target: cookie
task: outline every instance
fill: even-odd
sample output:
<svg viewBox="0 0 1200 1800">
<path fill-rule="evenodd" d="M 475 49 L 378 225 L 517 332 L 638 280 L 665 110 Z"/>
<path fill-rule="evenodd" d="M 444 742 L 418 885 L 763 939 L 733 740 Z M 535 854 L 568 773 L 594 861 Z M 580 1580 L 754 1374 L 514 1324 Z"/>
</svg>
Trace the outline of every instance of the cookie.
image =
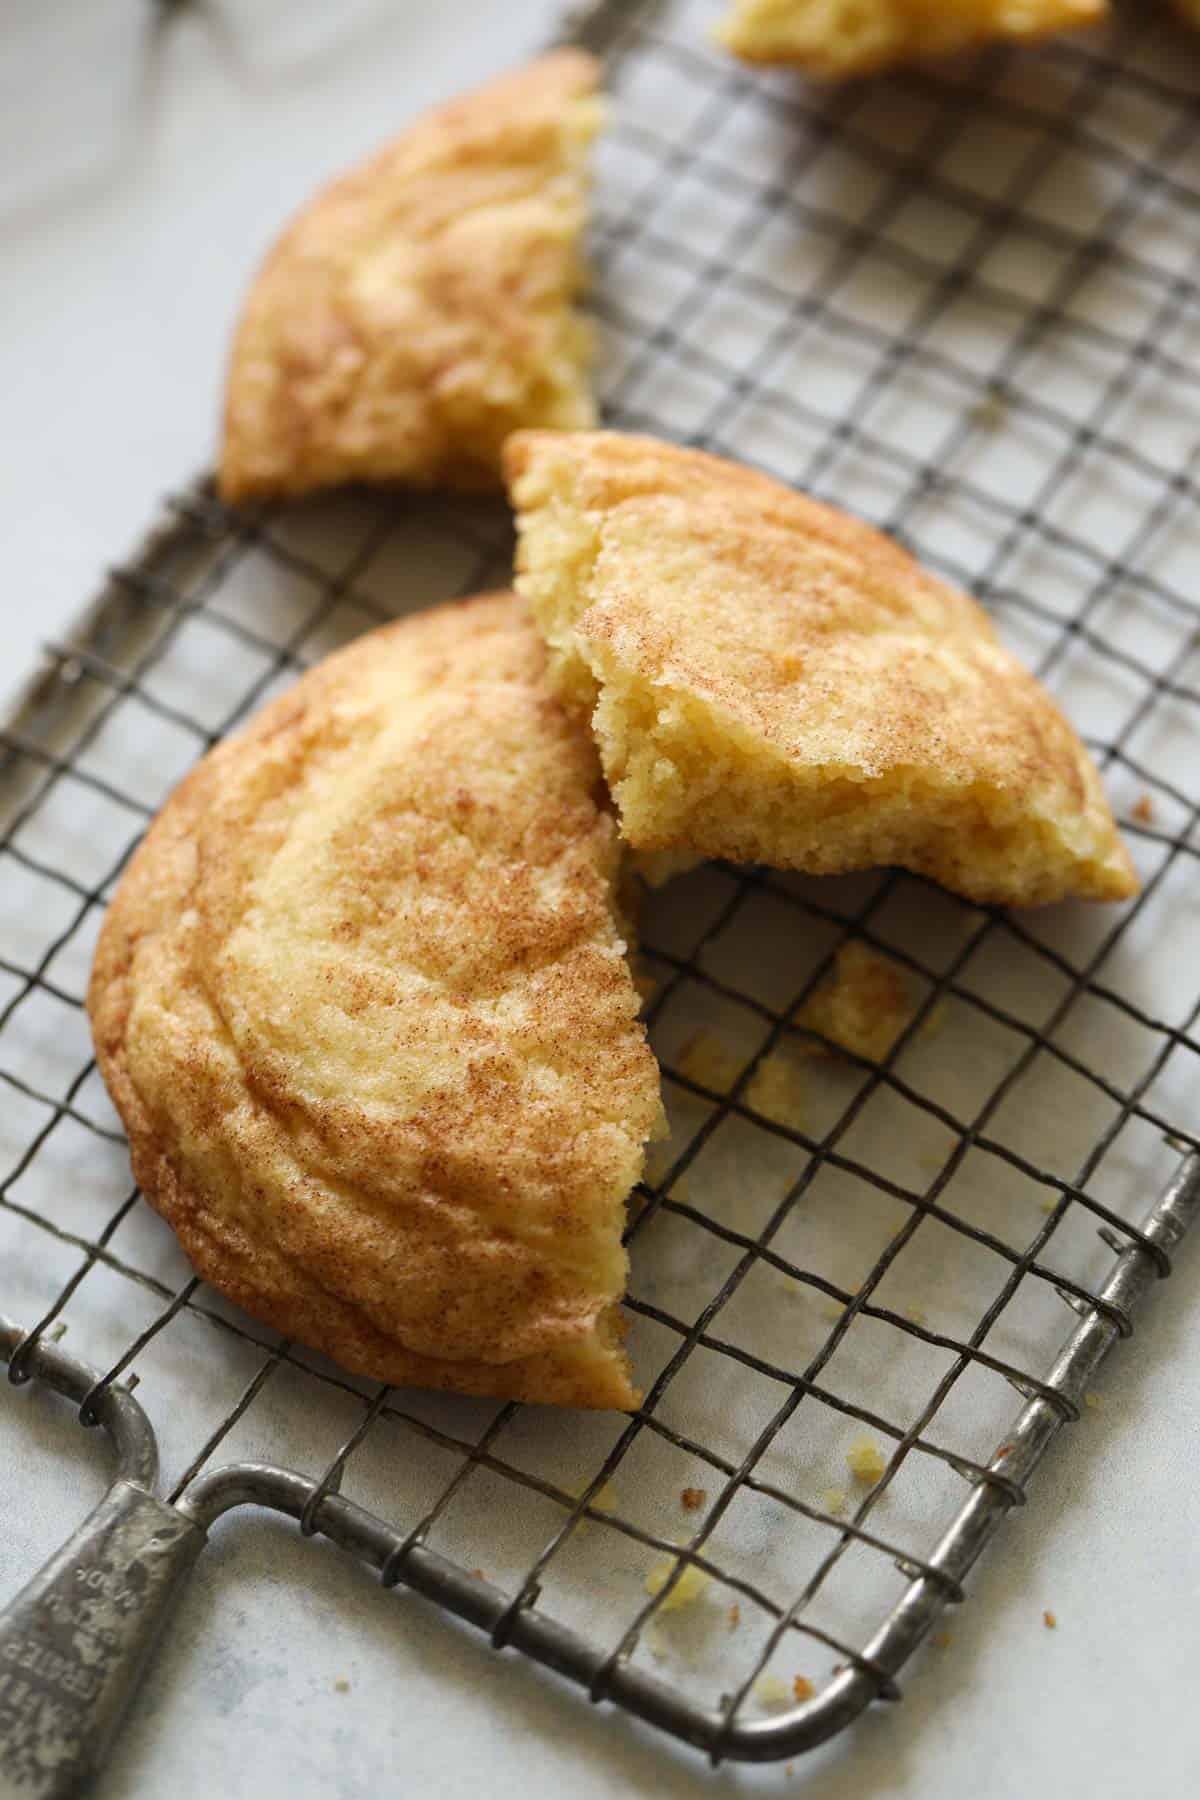
<svg viewBox="0 0 1200 1800">
<path fill-rule="evenodd" d="M 717 39 L 742 60 L 752 63 L 792 64 L 820 77 L 839 78 L 863 75 L 900 62 L 949 54 L 994 40 L 1029 41 L 1096 23 L 1109 16 L 1106 0 L 1028 0 L 1017 6 L 998 0 L 888 0 L 736 0 L 716 31 Z"/>
<path fill-rule="evenodd" d="M 390 1382 L 585 1407 L 630 1407 L 637 1399 L 621 1340 L 624 1202 L 642 1170 L 644 1143 L 659 1119 L 659 1085 L 623 943 L 617 894 L 620 849 L 590 738 L 546 688 L 543 646 L 512 594 L 446 606 L 371 633 L 327 660 L 200 763 L 167 803 L 124 875 L 101 930 L 88 1001 L 99 1065 L 127 1128 L 136 1178 L 204 1278 L 260 1319 L 356 1371 Z"/>
<path fill-rule="evenodd" d="M 236 331 L 229 368 L 219 472 L 220 494 L 232 502 L 361 481 L 473 489 L 498 486 L 501 441 L 517 426 L 584 427 L 595 419 L 588 383 L 590 331 L 572 305 L 584 282 L 579 241 L 586 217 L 587 150 L 601 122 L 598 63 L 582 52 L 562 49 L 424 116 L 374 158 L 318 195 L 288 227 L 256 277 Z"/>
<path fill-rule="evenodd" d="M 976 901 L 1031 905 L 1065 898 L 1122 899 L 1138 886 L 1093 764 L 1078 737 L 1033 676 L 998 641 L 987 614 L 869 526 L 737 464 L 641 436 L 519 433 L 506 449 L 508 479 L 518 513 L 520 588 L 551 648 L 552 675 L 561 694 L 590 717 L 625 839 L 638 851 L 713 857 L 830 874 L 894 863 L 926 875 Z"/>
</svg>

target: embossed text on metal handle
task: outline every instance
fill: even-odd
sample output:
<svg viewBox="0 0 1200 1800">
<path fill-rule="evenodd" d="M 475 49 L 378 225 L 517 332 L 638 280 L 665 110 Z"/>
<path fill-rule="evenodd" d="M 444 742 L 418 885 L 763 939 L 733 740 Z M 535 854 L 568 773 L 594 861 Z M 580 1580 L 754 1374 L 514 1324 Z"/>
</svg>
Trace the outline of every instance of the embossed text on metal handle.
<svg viewBox="0 0 1200 1800">
<path fill-rule="evenodd" d="M 89 1518 L 0 1616 L 0 1800 L 69 1800 L 100 1765 L 142 1674 L 152 1645 L 170 1613 L 178 1588 L 205 1542 L 204 1531 L 139 1486 L 119 1480 Z"/>
</svg>

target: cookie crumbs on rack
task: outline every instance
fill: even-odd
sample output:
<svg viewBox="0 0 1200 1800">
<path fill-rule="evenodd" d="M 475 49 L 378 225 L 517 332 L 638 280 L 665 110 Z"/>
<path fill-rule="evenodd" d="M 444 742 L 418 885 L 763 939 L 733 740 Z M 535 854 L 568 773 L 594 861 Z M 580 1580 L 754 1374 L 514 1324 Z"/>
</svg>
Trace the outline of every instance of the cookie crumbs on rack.
<svg viewBox="0 0 1200 1800">
<path fill-rule="evenodd" d="M 846 1309 L 845 1303 L 828 1298 L 822 1305 L 820 1309 L 822 1318 L 831 1323 L 836 1323 L 841 1319 Z"/>
<path fill-rule="evenodd" d="M 737 1629 L 740 1623 L 740 1606 L 735 1602 L 729 1608 L 727 1617 L 730 1630 Z"/>
<path fill-rule="evenodd" d="M 590 1512 L 615 1512 L 617 1508 L 617 1490 L 613 1489 L 612 1481 L 603 1481 L 587 1502 L 588 1512 L 582 1512 L 574 1523 L 578 1537 L 585 1537 L 596 1524 L 596 1519 L 590 1518 Z M 587 1494 L 589 1481 L 576 1481 L 576 1485 L 563 1487 L 563 1492 L 577 1501 Z"/>
<path fill-rule="evenodd" d="M 1003 428 L 1007 422 L 1010 403 L 1004 388 L 994 383 L 989 383 L 986 393 L 971 409 L 971 416 L 974 422 L 984 430 L 997 431 Z"/>
<path fill-rule="evenodd" d="M 796 1700 L 802 1702 L 812 1698 L 816 1692 L 815 1686 L 808 1678 L 798 1673 L 793 1679 L 793 1695 Z"/>
<path fill-rule="evenodd" d="M 612 1481 L 605 1481 L 586 1501 L 586 1506 L 593 1511 L 609 1514 L 616 1511 L 616 1499 Z M 563 1491 L 574 1501 L 583 1500 L 590 1484 L 582 1483 L 573 1486 L 569 1485 L 565 1486 Z M 581 1518 L 581 1523 L 587 1522 Z"/>
<path fill-rule="evenodd" d="M 1102 1410 L 1104 1405 L 1104 1396 L 1096 1390 L 1087 1390 L 1083 1396 L 1085 1406 L 1091 1410 Z"/>
<path fill-rule="evenodd" d="M 845 1513 L 847 1502 L 846 1492 L 841 1488 L 831 1487 L 824 1491 L 823 1502 L 825 1511 L 835 1517 L 840 1517 Z"/>
<path fill-rule="evenodd" d="M 930 1642 L 938 1649 L 946 1649 L 950 1647 L 953 1641 L 953 1634 L 948 1630 L 941 1630 L 934 1634 Z"/>
<path fill-rule="evenodd" d="M 919 1327 L 927 1326 L 928 1316 L 924 1308 L 918 1305 L 912 1305 L 905 1310 L 905 1316 L 909 1322 Z"/>
<path fill-rule="evenodd" d="M 336 1692 L 344 1694 L 350 1691 L 350 1681 L 344 1677 L 338 1677 L 334 1682 L 334 1688 Z"/>
<path fill-rule="evenodd" d="M 686 1511 L 695 1511 L 703 1507 L 707 1500 L 707 1491 L 699 1487 L 687 1486 L 682 1489 L 680 1497 L 681 1504 Z"/>
<path fill-rule="evenodd" d="M 1155 810 L 1153 800 L 1149 792 L 1143 792 L 1131 810 L 1131 816 L 1136 820 L 1145 824 L 1151 824 L 1155 822 Z"/>
<path fill-rule="evenodd" d="M 935 1039 L 944 1030 L 948 1015 L 948 1004 L 945 997 L 937 1001 L 918 1030 L 918 1037 L 927 1040 Z"/>
<path fill-rule="evenodd" d="M 1043 1623 L 1047 1629 L 1055 1629 L 1058 1623 L 1056 1614 L 1048 1610 L 1043 1613 Z"/>
<path fill-rule="evenodd" d="M 726 1092 L 732 1087 L 741 1070 L 741 1062 L 713 1032 L 703 1028 L 690 1037 L 681 1048 L 676 1063 L 679 1072 L 699 1086 L 718 1092 Z"/>
<path fill-rule="evenodd" d="M 878 1446 L 866 1437 L 860 1437 L 853 1442 L 846 1454 L 846 1462 L 856 1480 L 871 1484 L 876 1483 L 883 1475 L 887 1466 L 886 1458 Z"/>
<path fill-rule="evenodd" d="M 753 1691 L 760 1707 L 766 1710 L 777 1710 L 789 1707 L 793 1697 L 786 1683 L 779 1676 L 768 1672 L 760 1676 L 753 1684 Z"/>
<path fill-rule="evenodd" d="M 824 1037 L 833 1045 L 871 1062 L 883 1060 L 911 1021 L 915 1009 L 897 964 L 857 940 L 843 945 L 837 952 L 835 970 L 812 995 L 800 1016 L 800 1023 Z"/>
<path fill-rule="evenodd" d="M 768 1054 L 757 1069 L 748 1087 L 746 1097 L 751 1108 L 774 1123 L 799 1131 L 805 1129 L 804 1084 L 800 1067 L 789 1052 L 780 1050 Z"/>
</svg>

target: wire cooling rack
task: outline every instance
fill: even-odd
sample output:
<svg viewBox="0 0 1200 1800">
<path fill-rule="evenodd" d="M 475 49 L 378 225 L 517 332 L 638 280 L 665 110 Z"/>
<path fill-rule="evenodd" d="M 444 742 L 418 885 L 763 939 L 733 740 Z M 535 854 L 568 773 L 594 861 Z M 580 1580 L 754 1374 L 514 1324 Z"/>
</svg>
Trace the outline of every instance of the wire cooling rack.
<svg viewBox="0 0 1200 1800">
<path fill-rule="evenodd" d="M 1089 1375 L 1158 1277 L 1195 1209 L 1200 910 L 1197 885 L 1197 426 L 1200 83 L 1163 22 L 821 92 L 786 74 L 744 72 L 705 44 L 712 6 L 628 1 L 592 10 L 577 30 L 607 55 L 615 118 L 600 155 L 595 253 L 606 418 L 741 457 L 875 520 L 983 600 L 1090 739 L 1145 882 L 1132 906 L 1009 914 L 969 907 L 906 873 L 821 882 L 712 865 L 649 897 L 643 922 L 650 1022 L 672 1128 L 631 1211 L 630 1347 L 647 1399 L 634 1417 L 582 1416 L 376 1388 L 261 1327 L 192 1279 L 171 1235 L 131 1189 L 124 1143 L 93 1064 L 81 999 L 102 908 L 152 813 L 195 757 L 324 653 L 383 618 L 507 578 L 512 542 L 500 508 L 376 494 L 232 516 L 204 485 L 170 502 L 161 526 L 38 673 L 3 738 L 0 1299 L 0 1344 L 16 1379 L 40 1373 L 100 1417 L 134 1378 L 161 1440 L 170 1505 L 202 1525 L 241 1499 L 272 1505 L 588 1687 L 721 1757 L 791 1756 L 885 1697 L 1057 1431 L 1077 1416 Z M 890 958 L 907 992 L 911 1020 L 883 1061 L 821 1054 L 804 1007 L 852 939 Z M 782 1048 L 802 1074 L 784 1121 L 755 1108 L 757 1070 Z"/>
</svg>

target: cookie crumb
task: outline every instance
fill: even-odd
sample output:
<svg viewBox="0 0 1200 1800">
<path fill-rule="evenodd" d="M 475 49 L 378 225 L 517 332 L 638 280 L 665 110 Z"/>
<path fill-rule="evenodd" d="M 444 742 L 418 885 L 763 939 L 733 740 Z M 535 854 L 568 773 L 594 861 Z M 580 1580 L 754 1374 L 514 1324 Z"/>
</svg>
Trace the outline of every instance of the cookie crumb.
<svg viewBox="0 0 1200 1800">
<path fill-rule="evenodd" d="M 680 1073 L 700 1086 L 716 1092 L 727 1092 L 734 1084 L 741 1070 L 741 1062 L 714 1033 L 702 1028 L 690 1037 L 681 1049 L 676 1063 Z"/>
<path fill-rule="evenodd" d="M 727 1617 L 730 1630 L 737 1629 L 740 1623 L 740 1607 L 737 1603 L 733 1603 L 729 1608 Z"/>
<path fill-rule="evenodd" d="M 937 1001 L 926 1018 L 918 1029 L 918 1037 L 927 1040 L 934 1039 L 944 1030 L 948 1015 L 948 1003 L 944 997 Z"/>
<path fill-rule="evenodd" d="M 334 1683 L 334 1688 L 337 1693 L 346 1693 L 350 1691 L 350 1681 L 344 1677 L 338 1677 Z"/>
<path fill-rule="evenodd" d="M 681 1504 L 685 1510 L 694 1512 L 704 1506 L 707 1500 L 707 1491 L 701 1488 L 688 1486 L 681 1491 L 680 1498 Z"/>
<path fill-rule="evenodd" d="M 913 1017 L 915 1010 L 898 965 L 856 940 L 838 949 L 834 973 L 814 992 L 801 1014 L 800 1023 L 836 1045 L 868 1061 L 883 1061 Z"/>
<path fill-rule="evenodd" d="M 976 425 L 987 431 L 997 431 L 1003 428 L 1008 420 L 1010 404 L 1005 392 L 1002 388 L 989 384 L 987 391 L 981 399 L 972 406 L 970 416 Z"/>
<path fill-rule="evenodd" d="M 612 1480 L 604 1481 L 586 1502 L 588 1507 L 599 1512 L 610 1513 L 616 1511 L 616 1498 Z M 579 1501 L 587 1494 L 590 1483 L 583 1482 L 574 1485 L 566 1484 L 563 1490 L 572 1500 Z"/>
<path fill-rule="evenodd" d="M 1091 1410 L 1102 1410 L 1104 1405 L 1104 1398 L 1102 1394 L 1094 1390 L 1087 1390 L 1084 1395 L 1084 1402 L 1086 1407 Z"/>
<path fill-rule="evenodd" d="M 828 1299 L 821 1304 L 820 1312 L 823 1319 L 831 1323 L 835 1323 L 839 1321 L 846 1309 L 844 1302 Z"/>
<path fill-rule="evenodd" d="M 840 1517 L 845 1513 L 847 1502 L 847 1495 L 843 1489 L 832 1487 L 825 1491 L 823 1498 L 823 1504 L 825 1511 L 836 1517 Z"/>
<path fill-rule="evenodd" d="M 1048 1610 L 1043 1613 L 1043 1623 L 1047 1629 L 1056 1629 L 1058 1623 L 1056 1615 L 1054 1612 Z"/>
<path fill-rule="evenodd" d="M 586 1503 L 592 1512 L 615 1512 L 617 1508 L 617 1491 L 610 1481 L 603 1481 Z M 576 1481 L 576 1485 L 563 1487 L 563 1491 L 573 1499 L 584 1499 L 591 1481 Z M 576 1535 L 583 1537 L 597 1522 L 585 1512 L 581 1512 L 576 1520 Z"/>
<path fill-rule="evenodd" d="M 1132 808 L 1132 816 L 1135 820 L 1147 824 L 1155 823 L 1155 809 L 1153 800 L 1149 792 L 1143 792 Z"/>
<path fill-rule="evenodd" d="M 480 1567 L 474 1567 L 471 1572 L 474 1578 L 481 1580 L 487 1580 L 486 1575 L 484 1570 Z"/>
<path fill-rule="evenodd" d="M 752 1109 L 773 1122 L 798 1131 L 805 1129 L 804 1087 L 801 1069 L 791 1054 L 785 1051 L 775 1051 L 765 1057 L 752 1078 L 747 1090 L 746 1100 Z"/>
<path fill-rule="evenodd" d="M 846 1462 L 856 1480 L 866 1484 L 873 1484 L 879 1481 L 886 1469 L 887 1461 L 879 1447 L 866 1437 L 860 1437 L 852 1443 L 846 1455 Z"/>
<path fill-rule="evenodd" d="M 797 1674 L 793 1680 L 793 1693 L 796 1700 L 802 1702 L 811 1698 L 816 1694 L 816 1689 L 813 1683 L 803 1675 Z"/>
<path fill-rule="evenodd" d="M 711 1584 L 711 1577 L 693 1564 L 687 1564 L 677 1582 L 662 1603 L 661 1612 L 671 1612 L 694 1603 Z M 667 1558 L 653 1566 L 646 1576 L 644 1586 L 649 1595 L 656 1596 L 663 1591 L 678 1565 L 677 1559 Z"/>
<path fill-rule="evenodd" d="M 948 1630 L 940 1630 L 932 1636 L 931 1642 L 937 1649 L 946 1649 L 950 1647 L 953 1641 L 953 1634 Z"/>
<path fill-rule="evenodd" d="M 923 1327 L 927 1325 L 928 1316 L 924 1308 L 918 1305 L 913 1305 L 906 1309 L 905 1316 L 912 1324 Z"/>
</svg>

